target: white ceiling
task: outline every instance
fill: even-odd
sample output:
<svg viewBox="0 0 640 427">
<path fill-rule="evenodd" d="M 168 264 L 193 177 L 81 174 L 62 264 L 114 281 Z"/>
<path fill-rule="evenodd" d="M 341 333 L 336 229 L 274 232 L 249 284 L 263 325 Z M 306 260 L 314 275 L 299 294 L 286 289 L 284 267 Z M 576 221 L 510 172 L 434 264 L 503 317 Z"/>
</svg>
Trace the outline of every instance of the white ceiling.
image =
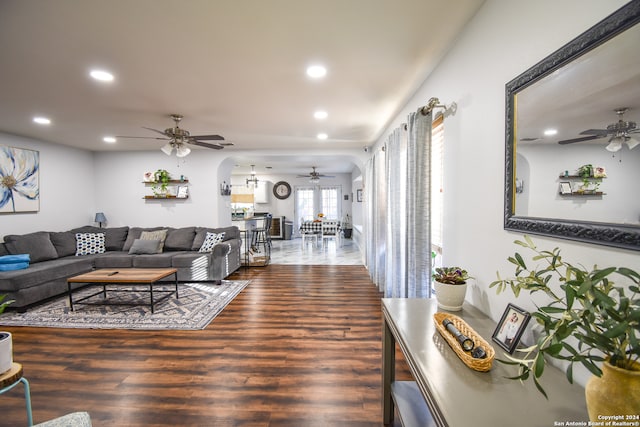
<svg viewBox="0 0 640 427">
<path fill-rule="evenodd" d="M 361 147 L 372 144 L 422 83 L 484 0 L 457 0 L 451 3 L 438 0 L 108 0 L 1 0 L 0 5 L 0 131 L 95 151 L 158 150 L 164 142 L 150 139 L 120 139 L 113 145 L 101 141 L 107 135 L 155 136 L 143 126 L 162 130 L 173 125 L 169 113 L 184 114 L 181 127 L 195 134 L 220 134 L 235 145 L 224 149 L 241 157 L 246 150 L 336 150 Z M 304 74 L 307 65 L 322 62 L 329 71 L 323 80 L 313 81 Z M 106 68 L 116 76 L 111 84 L 98 83 L 87 76 L 92 68 Z M 52 124 L 43 128 L 31 122 L 34 115 L 51 117 Z M 313 119 L 314 110 L 325 109 L 330 116 L 322 122 Z M 325 142 L 315 138 L 320 131 L 329 134 Z M 336 164 L 330 157 L 326 165 Z"/>
</svg>

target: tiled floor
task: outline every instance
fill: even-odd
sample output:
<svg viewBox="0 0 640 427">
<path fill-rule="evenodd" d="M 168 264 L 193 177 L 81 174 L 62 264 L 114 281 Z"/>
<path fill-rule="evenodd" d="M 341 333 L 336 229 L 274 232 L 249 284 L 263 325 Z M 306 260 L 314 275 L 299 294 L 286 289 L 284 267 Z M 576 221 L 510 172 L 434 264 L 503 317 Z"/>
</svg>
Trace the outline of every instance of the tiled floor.
<svg viewBox="0 0 640 427">
<path fill-rule="evenodd" d="M 325 242 L 324 247 L 317 245 L 310 241 L 305 242 L 305 246 L 303 248 L 301 238 L 295 238 L 291 240 L 272 240 L 272 251 L 271 264 L 324 265 L 363 265 L 362 255 L 358 247 L 352 239 L 342 239 L 342 246 L 337 245 L 335 241 L 329 240 Z"/>
</svg>

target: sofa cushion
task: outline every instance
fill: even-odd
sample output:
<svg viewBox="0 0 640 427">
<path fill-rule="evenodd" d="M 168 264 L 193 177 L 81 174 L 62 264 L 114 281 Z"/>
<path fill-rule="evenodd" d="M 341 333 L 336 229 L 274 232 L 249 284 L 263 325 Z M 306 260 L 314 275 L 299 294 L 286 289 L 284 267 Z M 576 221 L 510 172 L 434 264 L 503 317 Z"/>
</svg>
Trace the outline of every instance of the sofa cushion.
<svg viewBox="0 0 640 427">
<path fill-rule="evenodd" d="M 212 252 L 215 245 L 222 242 L 224 240 L 225 232 L 217 233 L 207 232 L 205 239 L 202 245 L 199 249 L 199 252 Z"/>
<path fill-rule="evenodd" d="M 93 270 L 93 259 L 90 257 L 76 257 L 74 256 L 57 259 L 44 261 L 30 265 L 26 270 L 9 271 L 3 272 L 0 281 L 0 294 L 7 292 L 16 292 L 22 289 L 41 285 L 45 283 L 63 279 Z"/>
<path fill-rule="evenodd" d="M 8 235 L 3 238 L 8 252 L 13 255 L 29 253 L 31 262 L 35 263 L 58 258 L 57 252 L 51 240 L 48 232 L 36 232 L 22 235 Z"/>
<path fill-rule="evenodd" d="M 155 254 L 162 253 L 161 244 L 161 240 L 150 240 L 140 238 L 142 239 L 136 239 L 127 254 Z"/>
<path fill-rule="evenodd" d="M 142 231 L 140 237 L 141 240 L 155 240 L 159 241 L 159 252 L 162 252 L 166 238 L 168 229 L 161 229 L 163 230 L 149 231 Z"/>
<path fill-rule="evenodd" d="M 192 245 L 191 250 L 198 251 L 202 246 L 205 240 L 207 232 L 215 233 L 220 234 L 224 233 L 224 241 L 236 238 L 240 238 L 240 234 L 237 227 L 232 226 L 230 227 L 218 228 L 214 228 L 196 227 L 196 235 Z"/>
<path fill-rule="evenodd" d="M 76 256 L 89 255 L 100 254 L 106 252 L 105 245 L 105 233 L 76 233 Z"/>
<path fill-rule="evenodd" d="M 131 227 L 128 231 L 127 237 L 123 246 L 121 250 L 127 252 L 131 247 L 135 239 L 139 239 L 143 231 L 153 231 L 165 229 L 164 227 L 141 228 L 139 227 Z"/>
<path fill-rule="evenodd" d="M 129 228 L 128 226 L 120 227 L 103 228 L 91 226 L 85 226 L 70 230 L 73 234 L 78 233 L 105 233 L 105 247 L 107 251 L 122 251 L 124 244 L 127 238 Z"/>
<path fill-rule="evenodd" d="M 2 242 L 0 242 L 0 256 L 7 255 L 9 254 L 8 250 L 6 249 L 6 245 Z"/>
<path fill-rule="evenodd" d="M 68 256 L 75 255 L 77 249 L 76 244 L 75 232 L 68 231 L 66 232 L 50 232 L 50 239 L 56 250 L 59 257 L 63 257 Z"/>
<path fill-rule="evenodd" d="M 169 228 L 168 230 L 166 239 L 164 245 L 164 249 L 168 251 L 190 251 L 196 234 L 195 227 L 184 227 L 182 228 Z"/>
<path fill-rule="evenodd" d="M 129 255 L 127 252 L 121 251 L 110 251 L 95 257 L 94 262 L 95 268 L 131 268 L 132 266 L 133 255 Z"/>
<path fill-rule="evenodd" d="M 172 258 L 176 252 L 165 252 L 161 253 L 152 255 L 137 255 L 133 256 L 132 266 L 136 268 L 164 268 L 172 266 Z"/>
</svg>

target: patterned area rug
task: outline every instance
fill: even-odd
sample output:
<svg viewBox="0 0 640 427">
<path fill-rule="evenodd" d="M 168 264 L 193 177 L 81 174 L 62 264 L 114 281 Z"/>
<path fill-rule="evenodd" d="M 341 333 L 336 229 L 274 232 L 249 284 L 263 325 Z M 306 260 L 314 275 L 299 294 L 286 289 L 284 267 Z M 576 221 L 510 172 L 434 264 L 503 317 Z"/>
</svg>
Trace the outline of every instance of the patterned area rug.
<svg viewBox="0 0 640 427">
<path fill-rule="evenodd" d="M 87 304 L 76 305 L 75 301 L 85 296 L 98 291 L 99 287 L 87 288 L 73 293 L 74 311 L 70 311 L 68 297 L 64 296 L 33 308 L 24 313 L 19 313 L 10 311 L 0 315 L 0 326 L 16 326 L 70 328 L 161 330 L 195 330 L 204 329 L 251 281 L 232 281 L 224 280 L 221 285 L 206 283 L 188 283 L 179 285 L 179 299 L 172 295 L 155 306 L 153 315 L 149 304 L 149 292 L 107 292 L 107 301 L 118 303 L 138 303 L 144 305 L 99 305 L 91 303 L 102 302 L 102 296 L 96 296 L 86 301 Z M 159 290 L 171 289 L 172 286 L 153 287 Z M 156 301 L 161 295 L 154 294 Z"/>
</svg>

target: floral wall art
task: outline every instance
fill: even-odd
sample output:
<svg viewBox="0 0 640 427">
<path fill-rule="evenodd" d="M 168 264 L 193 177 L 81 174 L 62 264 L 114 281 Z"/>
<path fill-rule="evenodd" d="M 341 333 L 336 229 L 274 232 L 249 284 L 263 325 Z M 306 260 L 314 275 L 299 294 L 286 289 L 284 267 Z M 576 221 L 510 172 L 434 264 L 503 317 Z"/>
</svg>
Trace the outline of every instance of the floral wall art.
<svg viewBox="0 0 640 427">
<path fill-rule="evenodd" d="M 36 212 L 39 211 L 39 152 L 37 151 L 12 147 L 0 146 L 0 213 Z"/>
</svg>

